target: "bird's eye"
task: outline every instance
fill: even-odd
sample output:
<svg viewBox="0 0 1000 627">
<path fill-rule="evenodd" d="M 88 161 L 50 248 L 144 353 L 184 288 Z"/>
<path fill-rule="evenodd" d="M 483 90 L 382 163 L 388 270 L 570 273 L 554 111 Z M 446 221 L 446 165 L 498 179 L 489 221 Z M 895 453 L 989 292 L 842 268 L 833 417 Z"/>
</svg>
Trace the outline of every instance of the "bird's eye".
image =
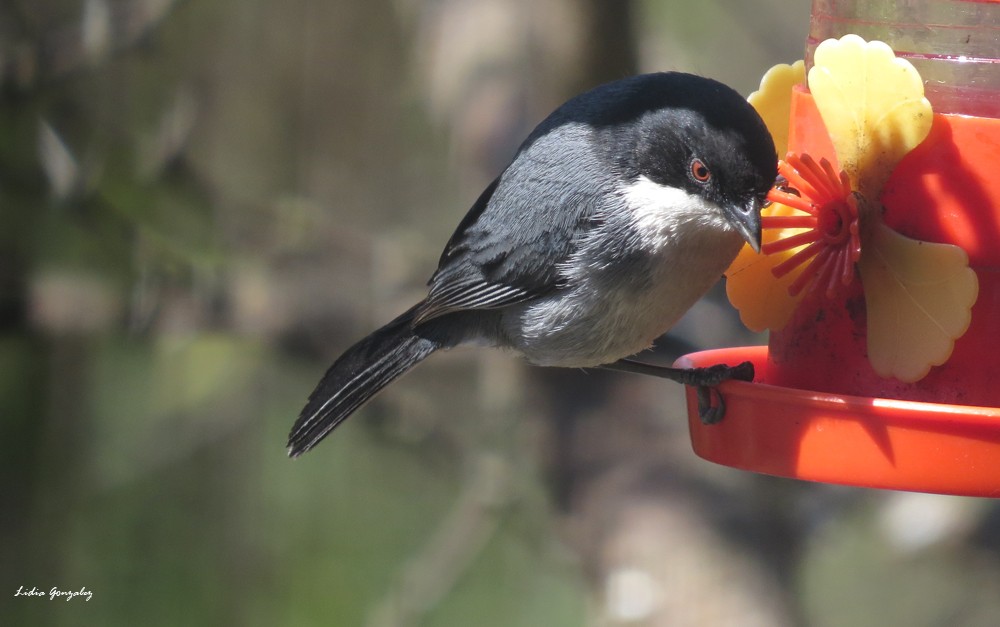
<svg viewBox="0 0 1000 627">
<path fill-rule="evenodd" d="M 710 170 L 700 159 L 696 158 L 691 161 L 690 168 L 690 172 L 695 181 L 699 183 L 706 183 L 710 180 L 712 175 Z"/>
</svg>

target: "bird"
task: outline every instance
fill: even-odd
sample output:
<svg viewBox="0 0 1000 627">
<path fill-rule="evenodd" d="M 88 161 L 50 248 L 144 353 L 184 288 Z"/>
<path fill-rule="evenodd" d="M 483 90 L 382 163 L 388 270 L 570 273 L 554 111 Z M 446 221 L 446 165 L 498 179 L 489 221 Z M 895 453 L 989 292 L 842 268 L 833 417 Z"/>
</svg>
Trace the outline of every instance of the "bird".
<svg viewBox="0 0 1000 627">
<path fill-rule="evenodd" d="M 287 444 L 291 458 L 306 453 L 373 396 L 436 351 L 467 345 L 508 349 L 537 366 L 610 369 L 656 375 L 698 387 L 699 412 L 704 422 L 721 420 L 722 398 L 714 407 L 708 391 L 729 378 L 753 380 L 753 364 L 721 365 L 687 370 L 647 364 L 636 359 L 720 279 L 745 242 L 759 252 L 761 240 L 760 211 L 777 176 L 777 155 L 770 133 L 752 106 L 736 91 L 717 80 L 681 72 L 658 72 L 627 77 L 593 88 L 561 104 L 528 135 L 502 173 L 485 188 L 446 243 L 424 299 L 346 350 L 325 373 L 292 427 Z"/>
</svg>

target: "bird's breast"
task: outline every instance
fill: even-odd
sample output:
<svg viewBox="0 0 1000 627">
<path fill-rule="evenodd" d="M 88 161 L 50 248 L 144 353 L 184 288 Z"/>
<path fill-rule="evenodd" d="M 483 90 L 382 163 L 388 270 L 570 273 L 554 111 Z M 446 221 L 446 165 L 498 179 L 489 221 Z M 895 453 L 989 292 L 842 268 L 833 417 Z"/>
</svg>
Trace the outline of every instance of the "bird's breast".
<svg viewBox="0 0 1000 627">
<path fill-rule="evenodd" d="M 505 316 L 504 323 L 515 347 L 532 362 L 541 365 L 584 367 L 609 363 L 649 348 L 654 340 L 668 330 L 720 278 L 743 244 L 740 236 L 725 224 L 697 212 L 670 213 L 674 207 L 647 203 L 625 215 L 628 220 L 625 224 L 605 223 L 606 232 L 595 232 L 583 240 L 581 246 L 564 266 L 565 287 L 543 298 L 525 304 Z M 687 219 L 693 213 L 698 219 Z"/>
</svg>

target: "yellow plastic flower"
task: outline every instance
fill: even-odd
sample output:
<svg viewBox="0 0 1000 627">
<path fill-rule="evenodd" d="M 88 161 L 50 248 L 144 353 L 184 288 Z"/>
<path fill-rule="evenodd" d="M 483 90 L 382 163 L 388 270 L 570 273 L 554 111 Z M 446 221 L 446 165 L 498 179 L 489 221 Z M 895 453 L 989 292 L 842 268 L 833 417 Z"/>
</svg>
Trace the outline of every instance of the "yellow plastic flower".
<svg viewBox="0 0 1000 627">
<path fill-rule="evenodd" d="M 755 330 L 783 328 L 805 296 L 830 297 L 859 276 L 865 293 L 868 321 L 868 357 L 877 374 L 912 383 L 926 375 L 930 368 L 949 359 L 956 339 L 967 330 L 979 285 L 965 252 L 957 246 L 912 240 L 886 226 L 879 201 L 883 186 L 901 159 L 927 137 L 933 120 L 931 105 L 924 97 L 922 79 L 910 63 L 896 57 L 888 45 L 848 35 L 838 40 L 826 40 L 817 47 L 807 83 L 833 146 L 841 172 L 824 158 L 817 162 L 808 155 L 789 155 L 779 165 L 779 173 L 788 181 L 768 194 L 773 204 L 762 212 L 764 233 L 761 255 L 745 247 L 727 272 L 727 292 L 746 326 Z M 780 154 L 787 150 L 791 89 L 805 79 L 801 63 L 772 67 L 750 99 L 771 131 Z"/>
</svg>

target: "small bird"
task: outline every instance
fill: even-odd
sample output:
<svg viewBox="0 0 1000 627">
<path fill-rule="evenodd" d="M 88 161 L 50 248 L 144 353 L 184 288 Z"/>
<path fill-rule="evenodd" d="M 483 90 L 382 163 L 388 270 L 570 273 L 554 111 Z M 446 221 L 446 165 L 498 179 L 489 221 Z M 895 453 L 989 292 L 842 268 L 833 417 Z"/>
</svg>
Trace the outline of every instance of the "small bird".
<svg viewBox="0 0 1000 627">
<path fill-rule="evenodd" d="M 599 86 L 567 101 L 532 130 L 504 171 L 484 190 L 446 244 L 425 299 L 348 349 L 325 373 L 293 427 L 288 440 L 288 454 L 294 458 L 311 449 L 344 420 L 386 386 L 434 352 L 462 345 L 489 346 L 512 350 L 534 365 L 582 368 L 596 367 L 653 374 L 698 387 L 701 418 L 708 422 L 721 419 L 722 399 L 713 408 L 708 390 L 728 378 L 753 379 L 751 363 L 686 370 L 654 366 L 631 359 L 669 329 L 719 279 L 745 242 L 758 251 L 761 238 L 760 210 L 777 176 L 777 156 L 771 136 L 755 110 L 734 90 L 717 81 L 685 73 L 667 72 L 634 76 Z"/>
</svg>

